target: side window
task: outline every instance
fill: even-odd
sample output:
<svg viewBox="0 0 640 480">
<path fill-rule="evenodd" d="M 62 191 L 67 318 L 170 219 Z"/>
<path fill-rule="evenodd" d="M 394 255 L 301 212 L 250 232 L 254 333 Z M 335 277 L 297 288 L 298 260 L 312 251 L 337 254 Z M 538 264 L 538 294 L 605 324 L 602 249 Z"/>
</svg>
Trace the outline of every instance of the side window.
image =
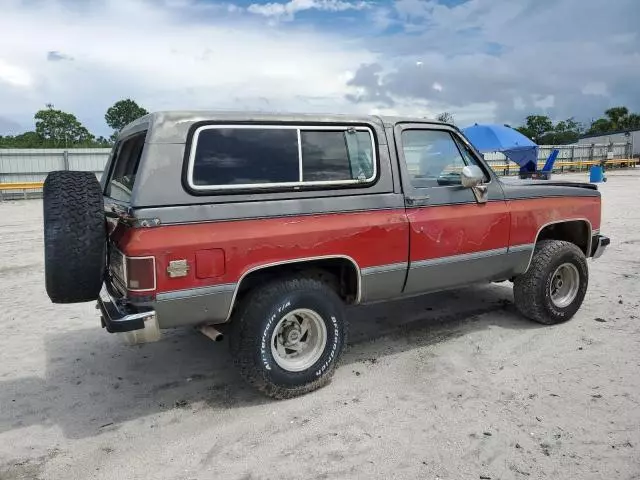
<svg viewBox="0 0 640 480">
<path fill-rule="evenodd" d="M 371 137 L 368 132 L 356 131 L 319 131 L 301 130 L 303 182 L 322 181 L 331 181 L 352 180 L 365 181 L 373 176 L 373 158 Z"/>
<path fill-rule="evenodd" d="M 375 161 L 373 149 L 373 141 L 370 133 L 366 131 L 358 131 L 348 130 L 345 134 L 351 168 L 354 173 L 353 177 L 361 180 L 372 180 L 375 174 Z"/>
<path fill-rule="evenodd" d="M 478 162 L 476 158 L 467 146 L 458 138 L 453 137 L 464 159 L 466 165 L 475 165 L 480 167 L 484 171 L 483 166 Z M 484 181 L 487 182 L 489 181 L 489 177 L 485 171 L 485 177 Z"/>
<path fill-rule="evenodd" d="M 192 179 L 195 185 L 211 185 L 222 186 L 267 184 L 297 182 L 299 178 L 299 170 L 297 133 L 294 129 L 242 128 L 205 129 L 199 132 L 193 167 Z"/>
<path fill-rule="evenodd" d="M 187 175 L 191 187 L 199 190 L 277 187 L 295 187 L 301 185 L 352 184 L 374 181 L 376 173 L 376 158 L 371 130 L 360 127 L 356 128 L 340 127 L 309 127 L 286 125 L 276 127 L 262 126 L 239 126 L 201 127 L 195 135 L 189 160 Z"/>
<path fill-rule="evenodd" d="M 461 184 L 460 173 L 463 167 L 467 165 L 478 164 L 468 152 L 464 156 L 460 151 L 456 142 L 448 131 L 438 130 L 406 130 L 401 133 L 403 150 L 411 183 L 416 188 L 420 188 L 457 185 Z"/>
<path fill-rule="evenodd" d="M 125 202 L 130 200 L 140 160 L 144 147 L 146 131 L 144 131 L 126 139 L 117 146 L 113 161 L 112 171 L 107 188 L 106 195 L 116 200 L 125 201 Z"/>
</svg>

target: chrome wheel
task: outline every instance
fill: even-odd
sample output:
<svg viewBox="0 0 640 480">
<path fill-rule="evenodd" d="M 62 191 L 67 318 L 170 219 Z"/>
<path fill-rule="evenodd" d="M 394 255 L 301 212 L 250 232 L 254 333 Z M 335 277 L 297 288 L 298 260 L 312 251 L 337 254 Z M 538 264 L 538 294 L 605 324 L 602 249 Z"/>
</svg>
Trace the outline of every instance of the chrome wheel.
<svg viewBox="0 0 640 480">
<path fill-rule="evenodd" d="M 285 370 L 295 372 L 306 370 L 316 363 L 321 356 L 325 348 L 327 340 L 327 332 L 325 323 L 318 313 L 309 309 L 298 309 L 288 313 L 280 319 L 273 332 L 271 340 L 271 352 L 274 359 L 279 366 Z"/>
<path fill-rule="evenodd" d="M 550 286 L 550 293 L 551 299 L 554 305 L 559 308 L 564 308 L 571 304 L 577 296 L 580 284 L 580 278 L 578 270 L 575 265 L 568 263 L 564 263 L 557 268 L 553 274 Z"/>
</svg>

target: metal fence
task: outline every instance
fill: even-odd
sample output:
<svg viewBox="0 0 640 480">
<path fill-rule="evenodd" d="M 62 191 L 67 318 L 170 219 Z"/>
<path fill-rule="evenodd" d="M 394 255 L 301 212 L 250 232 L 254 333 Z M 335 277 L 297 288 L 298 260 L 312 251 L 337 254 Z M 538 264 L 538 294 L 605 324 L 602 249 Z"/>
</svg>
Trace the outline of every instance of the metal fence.
<svg viewBox="0 0 640 480">
<path fill-rule="evenodd" d="M 109 157 L 111 149 L 107 148 L 79 148 L 75 149 L 0 149 L 0 199 L 27 198 L 33 196 L 41 196 L 41 185 L 49 172 L 57 170 L 72 170 L 93 171 L 99 179 Z"/>
<path fill-rule="evenodd" d="M 73 149 L 0 149 L 0 184 L 7 183 L 42 182 L 50 171 L 59 170 L 75 170 L 92 171 L 100 176 L 105 166 L 111 150 L 107 148 L 80 148 Z"/>
<path fill-rule="evenodd" d="M 41 195 L 41 184 L 51 170 L 73 170 L 92 171 L 100 179 L 111 150 L 107 148 L 80 148 L 78 149 L 0 149 L 0 199 L 23 198 Z M 608 160 L 608 167 L 635 165 L 636 161 L 632 160 L 631 143 L 583 144 L 555 146 L 547 145 L 540 146 L 538 158 L 540 168 L 554 149 L 558 149 L 559 153 L 554 168 L 554 172 L 587 170 L 589 166 L 602 160 Z M 484 158 L 499 175 L 516 175 L 520 168 L 500 153 L 486 153 Z"/>
<path fill-rule="evenodd" d="M 576 171 L 587 170 L 591 165 L 607 160 L 607 167 L 621 167 L 633 165 L 638 162 L 632 159 L 632 143 L 611 143 L 609 144 L 581 144 L 556 146 L 552 145 L 540 145 L 538 155 L 538 167 L 542 168 L 554 149 L 559 151 L 553 168 L 553 172 Z M 494 152 L 484 154 L 485 161 L 500 175 L 516 175 L 519 171 L 519 165 L 509 161 L 503 153 Z"/>
</svg>

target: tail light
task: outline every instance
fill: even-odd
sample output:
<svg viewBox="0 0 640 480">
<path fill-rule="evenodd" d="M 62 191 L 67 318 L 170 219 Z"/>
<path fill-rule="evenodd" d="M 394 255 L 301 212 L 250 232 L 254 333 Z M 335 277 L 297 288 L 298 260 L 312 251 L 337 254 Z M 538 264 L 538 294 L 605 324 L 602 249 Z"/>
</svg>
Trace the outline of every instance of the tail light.
<svg viewBox="0 0 640 480">
<path fill-rule="evenodd" d="M 126 274 L 127 290 L 134 292 L 139 292 L 152 291 L 156 289 L 155 257 L 126 257 Z"/>
</svg>

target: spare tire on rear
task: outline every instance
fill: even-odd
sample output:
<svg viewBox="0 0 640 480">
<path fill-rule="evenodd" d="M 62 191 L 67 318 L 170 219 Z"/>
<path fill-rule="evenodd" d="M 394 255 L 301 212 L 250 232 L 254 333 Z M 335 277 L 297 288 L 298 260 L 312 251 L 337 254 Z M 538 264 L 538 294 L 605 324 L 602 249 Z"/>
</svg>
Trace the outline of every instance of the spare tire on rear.
<svg viewBox="0 0 640 480">
<path fill-rule="evenodd" d="M 48 174 L 43 189 L 45 275 L 47 293 L 53 303 L 77 303 L 91 301 L 97 299 L 102 285 L 105 266 L 106 226 L 104 211 L 102 189 L 94 173 L 77 171 L 55 171 Z"/>
</svg>

